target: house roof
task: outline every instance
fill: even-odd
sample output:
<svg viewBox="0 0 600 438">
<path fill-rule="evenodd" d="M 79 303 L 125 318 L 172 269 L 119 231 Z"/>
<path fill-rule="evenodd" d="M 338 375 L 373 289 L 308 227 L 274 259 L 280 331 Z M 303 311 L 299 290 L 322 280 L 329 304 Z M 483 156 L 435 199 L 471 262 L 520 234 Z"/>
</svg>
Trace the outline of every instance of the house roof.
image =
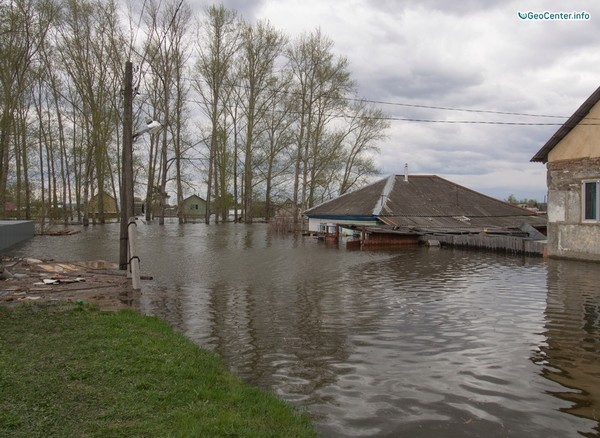
<svg viewBox="0 0 600 438">
<path fill-rule="evenodd" d="M 347 216 L 377 218 L 388 225 L 427 228 L 444 228 L 503 227 L 517 226 L 523 222 L 528 222 L 535 217 L 539 223 L 546 223 L 544 219 L 527 210 L 474 191 L 434 175 L 409 175 L 406 181 L 404 175 L 394 175 L 370 185 L 314 207 L 303 213 L 310 217 L 326 217 L 333 218 Z"/>
<path fill-rule="evenodd" d="M 103 197 L 104 199 L 108 199 L 115 200 L 115 198 L 107 192 L 103 192 Z M 90 201 L 92 201 L 98 198 L 99 194 L 97 192 L 90 197 Z"/>
<path fill-rule="evenodd" d="M 196 199 L 204 202 L 206 201 L 198 195 L 194 194 L 193 194 L 184 199 L 183 202 Z"/>
<path fill-rule="evenodd" d="M 537 227 L 543 227 L 547 225 L 547 220 L 546 216 L 530 215 L 499 216 L 477 217 L 432 217 L 410 216 L 382 217 L 378 218 L 385 224 L 397 228 L 403 228 L 441 231 L 445 230 L 450 231 L 454 231 L 478 229 L 498 229 L 515 228 L 524 223 Z"/>
<path fill-rule="evenodd" d="M 361 216 L 370 217 L 374 216 L 373 212 L 376 205 L 381 196 L 387 180 L 383 179 L 352 192 L 347 193 L 336 198 L 318 205 L 305 211 L 304 214 L 310 216 L 326 215 L 331 216 Z"/>
<path fill-rule="evenodd" d="M 533 162 L 538 162 L 547 163 L 549 154 L 553 148 L 565 138 L 573 128 L 577 126 L 589 113 L 592 108 L 600 101 L 600 88 L 599 86 L 573 114 L 554 134 L 547 142 L 534 156 L 530 161 Z"/>
</svg>

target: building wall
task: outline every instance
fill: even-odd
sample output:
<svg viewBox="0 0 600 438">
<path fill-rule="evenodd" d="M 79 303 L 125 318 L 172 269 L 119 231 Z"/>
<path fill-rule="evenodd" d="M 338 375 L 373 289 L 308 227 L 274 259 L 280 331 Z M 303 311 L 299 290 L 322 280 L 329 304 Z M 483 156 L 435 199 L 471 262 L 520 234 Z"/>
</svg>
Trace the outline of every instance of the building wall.
<svg viewBox="0 0 600 438">
<path fill-rule="evenodd" d="M 548 162 L 553 162 L 572 159 L 583 158 L 595 158 L 600 157 L 600 147 L 599 143 L 600 135 L 600 125 L 589 119 L 600 118 L 600 104 L 596 104 L 590 111 L 587 116 L 576 126 L 552 149 L 548 155 Z"/>
<path fill-rule="evenodd" d="M 363 243 L 364 246 L 383 246 L 406 245 L 418 245 L 420 240 L 418 235 L 405 235 L 390 233 L 370 233 L 367 238 Z"/>
<path fill-rule="evenodd" d="M 309 231 L 314 232 L 320 231 L 320 224 L 331 224 L 361 226 L 374 226 L 378 224 L 377 220 L 362 221 L 354 220 L 333 219 L 319 218 L 309 218 Z"/>
<path fill-rule="evenodd" d="M 600 157 L 584 158 L 548 162 L 547 168 L 548 186 L 548 256 L 566 258 L 600 261 L 600 222 L 591 223 L 582 221 L 582 180 L 600 178 Z"/>
</svg>

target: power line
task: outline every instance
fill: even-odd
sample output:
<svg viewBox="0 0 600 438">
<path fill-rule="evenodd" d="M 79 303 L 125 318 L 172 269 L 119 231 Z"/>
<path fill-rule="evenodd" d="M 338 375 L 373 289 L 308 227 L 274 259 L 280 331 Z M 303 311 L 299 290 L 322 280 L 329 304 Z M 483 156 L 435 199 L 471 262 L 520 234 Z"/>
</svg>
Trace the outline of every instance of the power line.
<svg viewBox="0 0 600 438">
<path fill-rule="evenodd" d="M 452 111 L 476 113 L 481 113 L 501 115 L 521 116 L 547 118 L 568 118 L 568 116 L 537 114 L 513 112 L 489 110 L 457 108 L 453 107 L 434 106 L 419 104 L 414 104 L 395 102 L 391 102 L 353 98 L 346 98 L 346 100 L 353 101 L 361 101 L 384 105 L 408 107 L 414 108 L 431 109 L 448 111 Z"/>
<path fill-rule="evenodd" d="M 471 113 L 476 114 L 490 114 L 507 116 L 530 117 L 560 119 L 567 119 L 571 116 L 552 115 L 478 109 L 472 109 L 408 103 L 383 101 L 344 96 L 333 96 L 337 99 L 352 102 L 363 102 L 380 105 L 385 105 L 436 110 Z M 428 119 L 409 117 L 398 117 L 392 116 L 370 117 L 366 116 L 365 119 L 420 123 L 443 124 L 490 125 L 525 126 L 563 126 L 565 122 L 536 122 L 514 121 L 486 120 L 452 120 Z M 338 118 L 344 118 L 348 116 L 340 112 L 339 114 L 328 114 L 329 117 Z M 273 92 L 277 94 L 297 94 L 297 92 L 279 90 Z M 584 126 L 599 126 L 600 122 L 596 123 L 587 123 L 583 122 L 578 124 Z M 194 99 L 185 99 L 186 102 L 191 103 L 202 104 L 202 102 Z M 237 83 L 230 86 L 242 89 L 247 88 L 245 85 Z M 596 120 L 600 121 L 600 118 L 594 117 L 586 117 L 583 119 L 591 121 Z M 186 76 L 181 78 L 189 83 L 194 80 Z M 206 82 L 202 79 L 199 80 Z"/>
<path fill-rule="evenodd" d="M 571 116 L 554 115 L 529 113 L 505 111 L 478 109 L 474 109 L 454 107 L 440 106 L 420 104 L 416 104 L 401 102 L 395 102 L 376 100 L 346 96 L 337 97 L 338 99 L 355 102 L 363 102 L 381 105 L 396 106 L 414 108 L 461 112 L 487 114 L 504 115 L 524 117 L 552 118 L 561 119 L 567 119 Z M 290 91 L 289 90 L 285 91 L 280 90 L 274 92 L 278 94 L 298 94 L 298 92 Z M 238 88 L 247 88 L 244 84 L 229 84 Z M 182 77 L 182 79 L 191 82 L 195 80 L 188 77 Z M 600 120 L 600 118 L 593 117 L 586 117 L 587 120 Z M 204 79 L 200 78 L 200 82 L 206 82 Z M 407 120 L 408 121 L 422 121 L 418 119 L 414 120 Z M 548 125 L 558 125 L 549 123 Z"/>
<path fill-rule="evenodd" d="M 499 121 L 471 120 L 451 120 L 429 119 L 411 118 L 386 116 L 376 117 L 363 116 L 362 118 L 368 120 L 382 120 L 408 122 L 444 124 L 473 124 L 496 125 L 530 126 L 563 126 L 565 123 L 539 122 Z M 350 117 L 346 114 L 342 113 L 336 114 L 326 114 L 327 117 L 340 118 L 345 118 Z M 194 99 L 185 99 L 185 102 L 203 105 L 204 102 Z M 577 125 L 590 126 L 598 126 L 600 123 L 580 123 Z M 289 111 L 290 114 L 300 114 L 299 112 Z"/>
<path fill-rule="evenodd" d="M 488 125 L 496 125 L 500 126 L 504 125 L 509 126 L 563 126 L 565 123 L 555 122 L 531 122 L 509 121 L 487 120 L 452 120 L 430 119 L 426 119 L 406 117 L 380 116 L 382 117 L 363 116 L 360 118 L 367 120 L 382 120 L 404 122 L 440 124 Z M 350 117 L 346 114 L 342 113 L 332 114 L 330 113 L 325 115 L 332 118 L 345 118 Z M 189 99 L 184 99 L 185 102 L 200 105 L 205 104 L 201 100 L 187 98 Z M 600 123 L 585 123 L 579 122 L 578 126 L 599 126 Z M 289 111 L 290 114 L 300 114 L 299 112 L 293 111 Z M 596 118 L 589 120 L 598 120 Z M 280 112 L 282 110 L 275 110 Z M 551 116 L 555 117 L 559 116 Z"/>
<path fill-rule="evenodd" d="M 490 121 L 464 120 L 444 120 L 422 119 L 411 118 L 389 117 L 382 117 L 378 118 L 369 118 L 372 119 L 377 119 L 395 121 L 417 122 L 422 123 L 456 124 L 476 124 L 499 125 L 509 125 L 532 126 L 561 126 L 565 123 L 547 123 L 525 122 Z M 578 125 L 600 125 L 600 123 L 581 123 Z"/>
</svg>

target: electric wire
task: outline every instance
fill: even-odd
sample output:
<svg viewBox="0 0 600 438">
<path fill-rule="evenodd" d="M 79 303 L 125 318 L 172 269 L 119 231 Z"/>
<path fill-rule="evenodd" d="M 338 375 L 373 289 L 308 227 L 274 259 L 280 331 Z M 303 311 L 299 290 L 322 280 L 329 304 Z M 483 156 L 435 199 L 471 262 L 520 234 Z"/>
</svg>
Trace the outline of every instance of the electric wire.
<svg viewBox="0 0 600 438">
<path fill-rule="evenodd" d="M 376 105 L 383 105 L 451 112 L 463 112 L 475 114 L 489 114 L 505 116 L 558 119 L 567 119 L 571 116 L 554 115 L 480 109 L 472 109 L 455 107 L 395 102 L 377 100 L 347 96 L 336 96 L 329 97 L 348 102 L 363 102 Z M 364 116 L 363 119 L 381 120 L 418 123 L 435 124 L 461 125 L 536 126 L 563 126 L 565 122 L 539 122 L 517 121 L 487 120 L 450 120 L 392 116 L 384 115 L 380 117 L 372 117 Z M 600 118 L 587 116 L 577 125 L 590 126 L 595 126 L 600 125 Z M 286 90 L 273 91 L 276 94 L 286 94 L 290 95 L 299 94 L 297 92 Z M 243 89 L 249 88 L 241 83 L 228 84 L 234 88 Z M 345 118 L 349 116 L 341 113 L 336 114 L 328 114 L 329 117 L 336 118 Z M 185 102 L 203 105 L 201 101 L 187 98 Z M 198 81 L 184 76 L 182 79 L 190 83 Z M 201 83 L 207 81 L 200 79 Z"/>
</svg>

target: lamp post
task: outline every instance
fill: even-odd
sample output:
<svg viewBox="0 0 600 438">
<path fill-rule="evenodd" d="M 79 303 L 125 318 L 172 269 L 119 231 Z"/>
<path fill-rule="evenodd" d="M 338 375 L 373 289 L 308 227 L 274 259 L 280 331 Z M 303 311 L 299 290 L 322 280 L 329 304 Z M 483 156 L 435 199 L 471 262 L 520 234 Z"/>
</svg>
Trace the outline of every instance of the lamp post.
<svg viewBox="0 0 600 438">
<path fill-rule="evenodd" d="M 133 142 L 132 113 L 133 86 L 132 85 L 132 65 L 131 61 L 127 61 L 125 65 L 124 94 L 123 140 L 122 144 L 121 195 L 121 212 L 119 258 L 119 270 L 126 270 L 128 266 L 128 219 L 134 215 L 133 192 L 133 171 L 132 146 Z"/>
<path fill-rule="evenodd" d="M 130 218 L 134 217 L 134 189 L 133 166 L 133 142 L 141 135 L 145 133 L 156 134 L 163 126 L 157 121 L 147 118 L 145 127 L 133 134 L 133 108 L 132 63 L 128 60 L 125 65 L 124 98 L 123 137 L 122 155 L 121 184 L 121 214 L 120 235 L 119 258 L 119 270 L 127 270 L 129 264 L 128 239 L 128 227 Z"/>
</svg>

